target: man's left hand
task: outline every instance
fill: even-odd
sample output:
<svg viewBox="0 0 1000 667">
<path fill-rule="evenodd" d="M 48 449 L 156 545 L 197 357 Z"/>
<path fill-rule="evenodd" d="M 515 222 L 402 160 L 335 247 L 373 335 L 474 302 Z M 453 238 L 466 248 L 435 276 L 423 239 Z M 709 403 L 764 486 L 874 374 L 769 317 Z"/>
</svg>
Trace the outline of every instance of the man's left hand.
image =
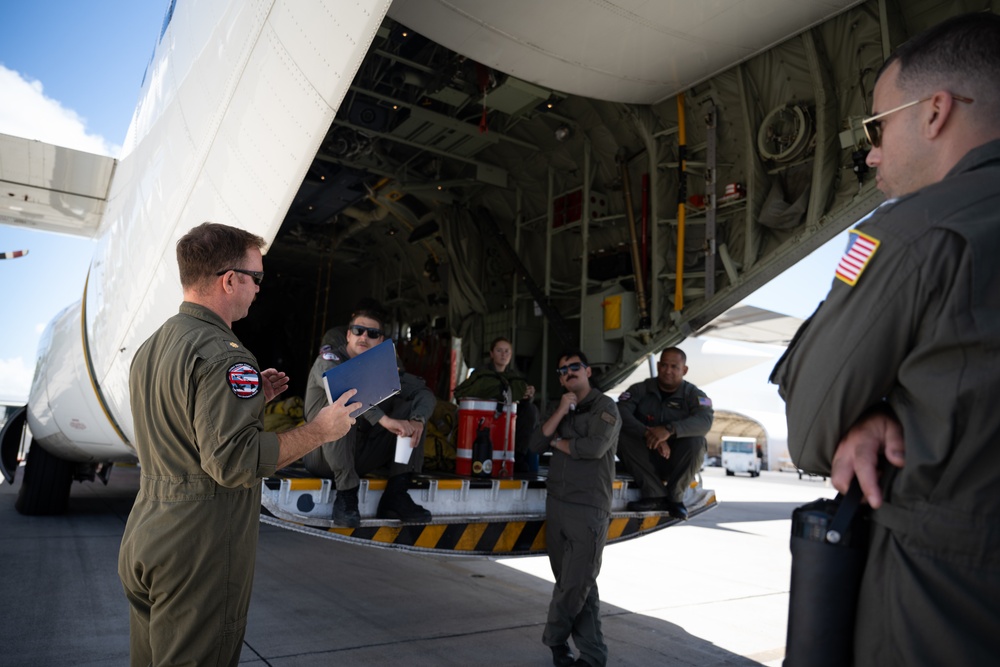
<svg viewBox="0 0 1000 667">
<path fill-rule="evenodd" d="M 290 380 L 286 373 L 280 372 L 273 368 L 269 368 L 261 371 L 261 381 L 266 402 L 269 402 L 286 390 L 288 388 Z"/>
<path fill-rule="evenodd" d="M 551 447 L 567 455 L 571 455 L 571 452 L 568 439 L 562 438 L 555 438 L 550 443 Z"/>
<path fill-rule="evenodd" d="M 415 448 L 419 445 L 421 436 L 425 426 L 424 422 L 412 418 L 409 423 L 414 428 L 410 436 L 412 438 L 412 442 L 411 446 Z"/>
<path fill-rule="evenodd" d="M 654 426 L 646 428 L 645 436 L 648 449 L 658 449 L 661 443 L 666 443 L 671 436 L 673 434 L 668 426 Z"/>
</svg>

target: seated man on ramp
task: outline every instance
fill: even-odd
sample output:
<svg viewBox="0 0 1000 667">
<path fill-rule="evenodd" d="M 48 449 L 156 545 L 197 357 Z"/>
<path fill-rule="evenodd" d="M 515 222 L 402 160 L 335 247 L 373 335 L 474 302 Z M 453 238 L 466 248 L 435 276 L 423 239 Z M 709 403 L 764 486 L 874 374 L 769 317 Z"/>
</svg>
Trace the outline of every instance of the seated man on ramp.
<svg viewBox="0 0 1000 667">
<path fill-rule="evenodd" d="M 357 502 L 361 476 L 388 466 L 388 482 L 377 509 L 377 517 L 411 523 L 423 523 L 431 520 L 431 513 L 413 501 L 408 492 L 411 475 L 422 471 L 424 455 L 424 426 L 436 407 L 436 398 L 423 379 L 400 370 L 400 393 L 375 406 L 360 416 L 347 435 L 336 441 L 326 443 L 302 459 L 308 471 L 318 476 L 333 479 L 337 490 L 333 512 L 334 524 L 347 527 L 359 527 L 361 520 Z M 339 344 L 335 329 L 324 335 L 324 344 L 310 372 L 305 397 L 305 418 L 309 422 L 328 402 L 323 383 L 323 373 L 383 342 L 385 317 L 379 305 L 373 302 L 364 302 L 352 314 L 346 332 L 346 343 Z M 411 457 L 407 463 L 397 463 L 394 458 L 397 435 L 412 437 Z"/>
<path fill-rule="evenodd" d="M 634 477 L 641 490 L 642 499 L 628 503 L 628 511 L 666 511 L 675 519 L 688 519 L 688 512 L 683 502 L 684 494 L 700 468 L 707 446 L 705 435 L 711 430 L 714 417 L 711 399 L 694 385 L 683 379 L 687 372 L 686 355 L 680 348 L 672 347 L 662 351 L 658 365 L 658 376 L 630 386 L 619 398 L 618 407 L 623 421 L 617 453 L 626 471 Z"/>
</svg>

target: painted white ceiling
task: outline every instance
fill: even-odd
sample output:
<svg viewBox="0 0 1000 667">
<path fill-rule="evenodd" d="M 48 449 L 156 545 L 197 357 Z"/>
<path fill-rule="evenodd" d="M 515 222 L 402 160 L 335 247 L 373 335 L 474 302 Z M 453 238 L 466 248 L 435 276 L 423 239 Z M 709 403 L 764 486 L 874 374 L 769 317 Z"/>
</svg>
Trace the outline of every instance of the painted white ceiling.
<svg viewBox="0 0 1000 667">
<path fill-rule="evenodd" d="M 635 103 L 655 103 L 672 96 L 856 4 L 860 0 L 395 0 L 388 13 L 392 18 L 452 50 L 485 65 L 550 89 L 604 100 Z"/>
</svg>

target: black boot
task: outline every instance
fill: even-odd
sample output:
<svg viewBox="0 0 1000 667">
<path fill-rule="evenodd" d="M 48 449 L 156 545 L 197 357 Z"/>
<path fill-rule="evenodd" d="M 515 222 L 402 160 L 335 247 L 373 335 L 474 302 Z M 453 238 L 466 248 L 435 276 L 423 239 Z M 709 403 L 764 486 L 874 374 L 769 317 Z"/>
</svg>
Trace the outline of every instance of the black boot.
<svg viewBox="0 0 1000 667">
<path fill-rule="evenodd" d="M 564 644 L 550 647 L 552 652 L 553 660 L 553 664 L 557 667 L 568 667 L 571 665 L 575 664 L 575 657 L 567 643 Z"/>
<path fill-rule="evenodd" d="M 689 515 L 688 511 L 685 505 L 681 502 L 667 501 L 665 510 L 666 509 L 670 517 L 681 520 L 687 520 Z"/>
<path fill-rule="evenodd" d="M 337 490 L 333 507 L 333 520 L 336 525 L 341 526 L 355 528 L 360 526 L 361 520 L 358 505 L 358 493 L 359 487 L 354 487 L 350 489 Z"/>
<path fill-rule="evenodd" d="M 390 477 L 378 505 L 377 517 L 381 519 L 394 519 L 406 523 L 426 523 L 431 521 L 432 517 L 430 512 L 413 501 L 408 492 L 408 476 L 404 474 Z"/>
</svg>

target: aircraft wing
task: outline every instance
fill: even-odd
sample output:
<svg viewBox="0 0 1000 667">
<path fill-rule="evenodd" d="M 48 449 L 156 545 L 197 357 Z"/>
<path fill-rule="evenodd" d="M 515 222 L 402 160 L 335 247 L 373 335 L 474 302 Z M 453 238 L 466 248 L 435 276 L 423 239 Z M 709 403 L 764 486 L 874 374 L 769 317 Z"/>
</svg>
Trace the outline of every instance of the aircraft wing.
<svg viewBox="0 0 1000 667">
<path fill-rule="evenodd" d="M 705 336 L 749 343 L 787 346 L 803 321 L 798 318 L 746 304 L 737 304 L 694 334 L 698 337 Z"/>
<path fill-rule="evenodd" d="M 4 194 L 0 211 L 0 223 L 91 238 L 95 236 L 105 209 L 111 180 L 117 161 L 112 158 L 88 153 L 24 138 L 0 134 L 0 192 Z"/>
<path fill-rule="evenodd" d="M 787 346 L 802 323 L 801 319 L 741 302 L 677 345 L 687 354 L 689 371 L 686 379 L 700 387 L 726 378 L 763 363 L 773 362 L 783 346 Z M 640 364 L 627 376 L 605 391 L 615 400 L 629 386 L 656 375 L 656 361 L 659 355 L 650 355 L 645 364 Z"/>
</svg>

